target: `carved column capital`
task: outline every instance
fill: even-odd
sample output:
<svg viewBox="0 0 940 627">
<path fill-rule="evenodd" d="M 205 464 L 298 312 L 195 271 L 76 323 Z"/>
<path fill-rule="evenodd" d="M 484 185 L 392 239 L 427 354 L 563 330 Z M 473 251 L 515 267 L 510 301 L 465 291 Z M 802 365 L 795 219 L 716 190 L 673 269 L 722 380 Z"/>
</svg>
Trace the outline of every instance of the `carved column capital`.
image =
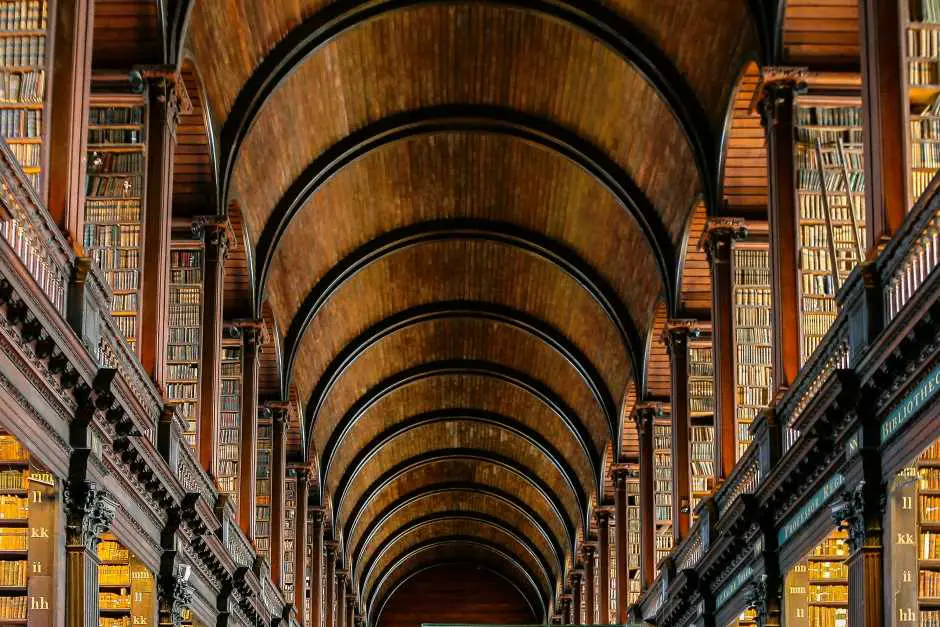
<svg viewBox="0 0 940 627">
<path fill-rule="evenodd" d="M 839 529 L 847 532 L 850 550 L 853 554 L 870 543 L 880 544 L 882 530 L 881 519 L 886 506 L 886 493 L 880 486 L 870 486 L 863 480 L 853 488 L 844 490 L 839 499 L 832 507 L 832 520 L 838 525 Z"/>
<path fill-rule="evenodd" d="M 745 602 L 748 609 L 755 611 L 756 615 L 756 622 L 759 627 L 763 627 L 766 621 L 768 592 L 766 580 L 766 575 L 759 580 L 750 582 L 745 594 Z"/>
<path fill-rule="evenodd" d="M 193 105 L 184 81 L 176 67 L 169 65 L 141 65 L 135 67 L 131 73 L 131 82 L 140 89 L 146 84 L 151 101 L 160 104 L 165 104 L 167 112 L 165 121 L 171 133 L 175 136 L 181 115 L 187 115 L 193 113 Z"/>
<path fill-rule="evenodd" d="M 725 263 L 730 262 L 732 246 L 733 242 L 745 239 L 748 235 L 748 231 L 743 220 L 734 218 L 710 218 L 700 241 L 700 245 L 704 250 L 710 263 Z"/>
<path fill-rule="evenodd" d="M 338 547 L 338 542 L 331 540 L 326 540 L 324 543 L 324 549 L 326 556 L 328 565 L 331 560 L 335 559 Z"/>
<path fill-rule="evenodd" d="M 66 517 L 67 543 L 74 546 L 79 545 L 83 546 L 90 552 L 94 552 L 99 541 L 99 536 L 110 528 L 117 505 L 116 501 L 104 490 L 92 482 L 70 480 L 65 483 L 63 494 Z"/>
<path fill-rule="evenodd" d="M 596 547 L 592 544 L 586 543 L 582 545 L 582 552 L 585 560 L 589 560 L 593 559 L 593 557 L 596 551 Z"/>
<path fill-rule="evenodd" d="M 653 426 L 655 419 L 663 416 L 664 412 L 662 404 L 658 403 L 649 403 L 638 406 L 633 413 L 633 419 L 641 436 L 647 433 L 652 433 Z"/>
<path fill-rule="evenodd" d="M 208 250 L 215 249 L 219 258 L 224 259 L 227 255 L 228 251 L 235 243 L 234 231 L 227 217 L 215 215 L 193 217 L 191 229 L 193 236 L 197 239 L 202 239 L 205 243 Z"/>
<path fill-rule="evenodd" d="M 763 69 L 759 100 L 757 106 L 763 125 L 767 128 L 777 123 L 779 107 L 785 99 L 792 99 L 795 95 L 806 92 L 809 72 L 807 67 L 769 66 Z"/>
<path fill-rule="evenodd" d="M 606 508 L 598 508 L 594 514 L 596 519 L 599 526 L 604 525 L 609 525 L 611 518 L 611 511 Z"/>
<path fill-rule="evenodd" d="M 629 478 L 637 476 L 637 471 L 627 464 L 614 464 L 611 468 L 611 476 L 615 484 L 622 482 Z"/>
<path fill-rule="evenodd" d="M 666 346 L 670 356 L 674 356 L 677 351 L 684 351 L 687 347 L 689 339 L 697 335 L 696 325 L 698 321 L 691 319 L 676 319 L 667 321 L 663 330 L 662 336 L 662 340 Z"/>
</svg>

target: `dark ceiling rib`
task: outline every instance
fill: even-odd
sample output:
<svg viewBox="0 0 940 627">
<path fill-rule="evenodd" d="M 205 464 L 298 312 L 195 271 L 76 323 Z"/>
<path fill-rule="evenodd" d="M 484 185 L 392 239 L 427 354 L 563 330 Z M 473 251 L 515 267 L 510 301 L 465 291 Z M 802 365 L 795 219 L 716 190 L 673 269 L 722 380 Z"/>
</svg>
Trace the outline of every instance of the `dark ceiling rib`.
<svg viewBox="0 0 940 627">
<path fill-rule="evenodd" d="M 256 293 L 262 298 L 275 251 L 293 218 L 322 185 L 345 167 L 372 151 L 395 142 L 422 135 L 457 132 L 484 133 L 513 137 L 537 145 L 562 156 L 580 167 L 602 185 L 637 222 L 649 242 L 670 304 L 675 301 L 677 260 L 675 248 L 660 215 L 629 175 L 601 150 L 576 134 L 550 121 L 503 107 L 479 105 L 447 105 L 424 108 L 393 115 L 373 123 L 346 136 L 315 158 L 290 186 L 276 205 L 261 232 L 256 250 Z"/>
<path fill-rule="evenodd" d="M 705 195 L 711 204 L 716 198 L 717 148 L 711 126 L 697 95 L 669 57 L 634 24 L 615 12 L 592 0 L 488 0 L 493 4 L 542 14 L 583 32 L 601 42 L 645 77 L 671 110 L 686 136 L 694 156 Z M 398 10 L 426 4 L 444 4 L 449 0 L 341 0 L 323 8 L 292 29 L 264 58 L 241 88 L 222 129 L 222 198 L 226 199 L 238 151 L 264 105 L 286 77 L 309 56 L 337 37 L 369 21 Z"/>
<path fill-rule="evenodd" d="M 163 12 L 165 17 L 164 23 L 165 35 L 164 54 L 169 65 L 178 66 L 182 61 L 185 38 L 192 9 L 195 4 L 194 0 L 168 0 L 166 8 Z"/>
<path fill-rule="evenodd" d="M 409 458 L 389 469 L 378 478 L 366 493 L 362 495 L 350 511 L 350 515 L 343 522 L 341 538 L 334 538 L 344 542 L 348 537 L 354 521 L 357 521 L 361 513 L 371 500 L 385 489 L 396 479 L 405 474 L 416 470 L 428 464 L 441 461 L 462 460 L 486 463 L 499 466 L 514 474 L 532 487 L 535 491 L 550 507 L 566 532 L 565 545 L 574 553 L 576 534 L 576 523 L 569 518 L 562 502 L 531 470 L 512 459 L 487 451 L 475 449 L 440 449 Z"/>
<path fill-rule="evenodd" d="M 374 455 L 395 438 L 421 426 L 443 422 L 475 422 L 491 425 L 510 432 L 522 438 L 548 458 L 566 480 L 577 499 L 582 512 L 585 516 L 588 508 L 588 496 L 570 464 L 553 445 L 540 434 L 515 419 L 492 412 L 471 408 L 437 409 L 436 410 L 413 416 L 397 423 L 374 438 L 361 449 L 345 469 L 332 496 L 331 502 L 336 503 L 336 510 L 344 502 L 349 484 L 362 469 L 369 464 Z M 324 486 L 326 482 L 324 474 Z"/>
<path fill-rule="evenodd" d="M 553 392 L 541 382 L 525 374 L 495 363 L 473 360 L 445 360 L 422 364 L 395 374 L 381 382 L 362 395 L 343 417 L 328 439 L 322 453 L 321 462 L 322 482 L 330 473 L 334 457 L 354 424 L 369 412 L 373 405 L 386 396 L 402 388 L 420 381 L 437 377 L 466 375 L 488 377 L 509 383 L 529 393 L 548 407 L 561 418 L 570 435 L 578 442 L 595 473 L 595 480 L 599 475 L 601 462 L 600 457 L 591 444 L 590 435 L 572 410 Z M 578 500 L 579 507 L 583 512 L 587 512 L 587 497 L 563 456 L 556 452 L 550 459 L 565 476 Z M 529 438 L 535 446 L 539 441 L 531 438 L 543 436 L 535 434 Z"/>
<path fill-rule="evenodd" d="M 525 516 L 539 531 L 540 535 L 552 546 L 558 567 L 563 569 L 565 562 L 565 552 L 558 540 L 551 532 L 546 522 L 527 504 L 516 495 L 485 484 L 473 482 L 453 482 L 444 484 L 437 484 L 424 487 L 398 498 L 374 517 L 360 535 L 360 540 L 353 546 L 347 546 L 347 555 L 354 572 L 359 572 L 357 566 L 360 562 L 364 548 L 370 544 L 373 535 L 396 513 L 412 504 L 428 498 L 435 499 L 449 493 L 469 493 L 482 494 L 497 500 Z M 358 525 L 358 520 L 354 520 L 351 531 Z"/>
<path fill-rule="evenodd" d="M 389 231 L 355 250 L 331 268 L 317 283 L 306 297 L 292 320 L 284 340 L 285 352 L 284 382 L 292 380 L 294 364 L 304 334 L 317 314 L 345 283 L 371 264 L 410 247 L 433 242 L 470 239 L 499 242 L 538 256 L 567 274 L 585 290 L 610 319 L 621 338 L 633 371 L 638 377 L 643 372 L 642 341 L 636 325 L 615 291 L 598 272 L 571 250 L 544 235 L 501 222 L 462 219 L 425 222 Z M 443 316 L 447 308 L 465 309 L 466 313 L 503 321 L 526 330 L 548 343 L 573 365 L 591 389 L 614 432 L 618 413 L 612 394 L 586 356 L 562 333 L 530 315 L 494 304 L 444 303 L 427 306 L 428 314 L 414 309 L 400 313 L 376 324 L 351 342 L 333 360 L 317 383 L 307 408 L 307 420 L 314 425 L 321 407 L 334 383 L 357 358 L 383 337 L 408 324 L 401 318 L 414 317 L 415 323 L 437 311 Z"/>
<path fill-rule="evenodd" d="M 373 590 L 365 601 L 367 616 L 367 624 L 375 624 L 372 619 L 375 602 L 379 600 L 376 595 L 386 580 L 417 554 L 422 552 L 431 551 L 450 545 L 464 545 L 483 549 L 497 556 L 517 570 L 523 581 L 527 581 L 536 595 L 543 617 L 547 615 L 552 595 L 551 591 L 545 590 L 535 581 L 527 570 L 515 557 L 497 545 L 486 540 L 472 536 L 446 536 L 415 545 L 408 553 L 400 557 L 380 573 Z M 378 607 L 382 607 L 387 599 L 383 599 Z"/>
<path fill-rule="evenodd" d="M 520 531 L 499 518 L 477 512 L 452 511 L 435 513 L 416 518 L 400 528 L 376 547 L 371 557 L 361 570 L 362 574 L 359 593 L 363 596 L 370 581 L 377 562 L 408 534 L 422 527 L 449 520 L 470 522 L 492 527 L 507 535 L 528 553 L 539 564 L 542 577 L 550 589 L 554 588 L 553 581 L 560 581 L 565 573 L 553 569 L 539 549 Z"/>
</svg>

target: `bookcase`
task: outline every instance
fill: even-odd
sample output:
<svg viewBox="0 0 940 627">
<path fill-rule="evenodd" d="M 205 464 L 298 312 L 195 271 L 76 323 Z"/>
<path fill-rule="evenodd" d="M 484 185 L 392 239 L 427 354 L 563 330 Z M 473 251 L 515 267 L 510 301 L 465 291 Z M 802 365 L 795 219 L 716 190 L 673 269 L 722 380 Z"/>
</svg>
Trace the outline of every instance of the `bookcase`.
<svg viewBox="0 0 940 627">
<path fill-rule="evenodd" d="M 770 264 L 768 244 L 736 243 L 732 253 L 733 275 L 734 328 L 735 417 L 736 454 L 739 459 L 751 442 L 750 425 L 758 413 L 769 405 L 773 387 L 772 350 Z"/>
<path fill-rule="evenodd" d="M 304 625 L 315 626 L 312 620 L 312 600 L 310 595 L 312 583 L 313 561 L 315 559 L 313 553 L 313 541 L 310 539 L 314 538 L 314 524 L 312 520 L 308 520 L 307 525 L 307 532 L 306 536 L 308 540 L 304 549 L 306 554 L 305 567 L 305 584 L 303 594 L 305 599 L 304 608 Z M 320 625 L 319 619 L 316 625 Z M 319 555 L 316 559 L 320 559 Z"/>
<path fill-rule="evenodd" d="M 35 461 L 16 438 L 4 432 L 0 432 L 0 624 L 18 624 L 35 626 L 52 624 L 55 614 L 54 606 L 56 575 L 55 557 L 56 549 L 63 540 L 57 533 L 58 498 L 59 486 L 54 476 Z"/>
<path fill-rule="evenodd" d="M 282 572 L 281 581 L 281 587 L 287 602 L 293 602 L 295 591 L 295 567 L 296 525 L 297 485 L 296 478 L 291 471 L 285 479 L 284 496 L 284 520 Z"/>
<path fill-rule="evenodd" d="M 710 339 L 706 340 L 694 340 L 689 342 L 689 368 L 688 389 L 689 413 L 691 425 L 689 433 L 690 449 L 689 455 L 690 467 L 690 479 L 691 509 L 693 513 L 698 502 L 709 495 L 713 489 L 715 472 L 714 463 L 714 366 L 712 345 Z"/>
<path fill-rule="evenodd" d="M 109 531 L 101 536 L 97 551 L 100 563 L 98 567 L 99 583 L 99 627 L 128 627 L 151 624 L 156 615 L 155 580 L 153 573 Z"/>
<path fill-rule="evenodd" d="M 0 83 L 0 131 L 34 189 L 40 191 L 40 179 L 44 162 L 43 146 L 47 138 L 45 118 L 46 78 L 48 66 L 48 0 L 6 0 L 0 3 Z"/>
<path fill-rule="evenodd" d="M 792 567 L 785 577 L 785 616 L 787 625 L 805 625 L 817 627 L 848 627 L 848 568 L 845 562 L 849 555 L 846 531 L 834 530 L 805 557 Z"/>
<path fill-rule="evenodd" d="M 799 263 L 801 366 L 809 358 L 835 319 L 836 309 L 835 295 L 847 276 L 865 253 L 865 225 L 862 114 L 859 98 L 802 96 L 797 100 L 794 154 L 796 159 Z"/>
<path fill-rule="evenodd" d="M 240 429 L 242 390 L 242 346 L 240 336 L 237 329 L 229 328 L 222 342 L 220 405 L 220 418 L 218 440 L 218 457 L 216 478 L 220 492 L 228 496 L 233 505 L 237 506 L 239 487 L 238 469 L 240 456 Z"/>
<path fill-rule="evenodd" d="M 907 96 L 909 141 L 910 200 L 911 206 L 919 199 L 930 180 L 940 168 L 940 8 L 935 0 L 898 0 L 908 11 L 906 29 L 905 61 L 907 68 Z"/>
<path fill-rule="evenodd" d="M 257 437 L 256 498 L 256 529 L 254 542 L 259 555 L 265 556 L 270 564 L 271 487 L 273 424 L 270 418 L 259 417 Z"/>
<path fill-rule="evenodd" d="M 193 449 L 197 449 L 198 431 L 199 392 L 200 386 L 199 372 L 203 291 L 203 250 L 198 242 L 174 240 L 171 244 L 169 276 L 168 315 L 168 338 L 166 366 L 166 394 L 169 403 L 180 406 L 187 425 L 184 436 Z"/>
<path fill-rule="evenodd" d="M 142 95 L 101 95 L 92 95 L 87 142 L 87 169 L 84 214 L 85 221 L 83 243 L 87 253 L 104 272 L 113 293 L 112 314 L 118 328 L 130 347 L 135 350 L 139 331 L 140 283 L 144 238 L 143 225 L 145 170 L 146 109 Z"/>
<path fill-rule="evenodd" d="M 654 424 L 654 498 L 655 520 L 654 539 L 655 547 L 655 569 L 658 573 L 659 562 L 668 555 L 673 547 L 672 526 L 673 517 L 672 506 L 672 494 L 673 490 L 672 475 L 672 455 L 671 451 L 672 427 L 668 424 Z"/>
<path fill-rule="evenodd" d="M 639 478 L 634 476 L 638 473 L 638 468 L 636 472 L 631 472 L 631 476 L 626 479 L 627 505 L 626 515 L 628 529 L 627 534 L 628 589 L 627 596 L 628 607 L 639 600 L 640 586 L 641 518 L 639 500 Z"/>
</svg>

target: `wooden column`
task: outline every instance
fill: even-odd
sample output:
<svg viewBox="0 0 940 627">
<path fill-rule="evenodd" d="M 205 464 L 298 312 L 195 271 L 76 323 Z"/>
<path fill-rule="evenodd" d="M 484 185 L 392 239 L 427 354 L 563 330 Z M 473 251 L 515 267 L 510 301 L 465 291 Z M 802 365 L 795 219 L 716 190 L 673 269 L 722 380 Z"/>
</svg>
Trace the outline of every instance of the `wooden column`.
<svg viewBox="0 0 940 627">
<path fill-rule="evenodd" d="M 271 520 L 270 539 L 271 571 L 273 583 L 283 588 L 282 583 L 282 572 L 284 525 L 284 507 L 286 472 L 286 435 L 288 423 L 288 413 L 286 409 L 272 408 L 273 418 L 271 466 Z"/>
<path fill-rule="evenodd" d="M 595 548 L 593 545 L 585 544 L 582 549 L 583 553 L 584 567 L 584 587 L 585 609 L 584 624 L 594 624 L 596 620 L 595 615 L 596 610 L 595 597 L 595 574 L 594 559 Z"/>
<path fill-rule="evenodd" d="M 761 95 L 760 109 L 767 140 L 769 179 L 769 212 L 771 283 L 772 292 L 774 392 L 777 397 L 794 382 L 800 367 L 799 298 L 797 248 L 797 208 L 793 137 L 794 133 L 794 102 L 796 94 L 804 89 L 805 69 L 766 68 Z"/>
<path fill-rule="evenodd" d="M 351 589 L 351 581 L 350 584 L 350 589 L 346 598 L 346 612 L 345 627 L 355 627 L 355 599 Z"/>
<path fill-rule="evenodd" d="M 733 470 L 736 460 L 735 405 L 735 362 L 733 242 L 746 236 L 747 232 L 741 220 L 722 218 L 711 218 L 707 227 L 705 248 L 711 270 L 712 284 L 712 328 L 713 356 L 715 375 L 715 463 L 716 479 L 719 483 L 728 478 Z"/>
<path fill-rule="evenodd" d="M 310 517 L 312 524 L 312 536 L 309 540 L 311 547 L 312 561 L 310 571 L 310 589 L 311 619 L 312 625 L 307 627 L 325 627 L 323 613 L 323 590 L 322 586 L 323 576 L 323 558 L 324 548 L 323 531 L 324 513 L 322 508 L 311 508 Z"/>
<path fill-rule="evenodd" d="M 256 516 L 255 508 L 256 498 L 257 449 L 259 380 L 260 362 L 260 350 L 264 335 L 263 328 L 254 323 L 240 325 L 243 339 L 242 397 L 241 410 L 241 429 L 239 505 L 238 517 L 241 528 L 249 539 L 255 539 Z"/>
<path fill-rule="evenodd" d="M 560 600 L 562 609 L 562 620 L 565 625 L 569 625 L 573 624 L 572 615 L 572 603 L 570 595 L 562 595 Z"/>
<path fill-rule="evenodd" d="M 46 194 L 39 190 L 40 197 L 45 199 L 51 215 L 77 251 L 82 251 L 86 165 L 85 150 L 88 128 L 94 11 L 95 2 L 91 0 L 63 0 L 54 4 L 55 15 L 50 26 L 53 33 L 53 80 L 49 80 L 50 95 L 48 108 L 49 142 L 46 152 L 48 167 L 45 177 Z"/>
<path fill-rule="evenodd" d="M 616 624 L 626 624 L 627 620 L 628 576 L 628 533 L 627 510 L 627 480 L 629 473 L 627 466 L 613 466 L 612 472 L 614 488 L 615 508 L 615 520 L 616 594 L 615 605 L 617 609 Z"/>
<path fill-rule="evenodd" d="M 672 503 L 674 546 L 678 546 L 688 534 L 690 525 L 689 426 L 688 370 L 688 342 L 692 329 L 693 321 L 669 321 L 664 331 L 663 338 L 669 352 L 671 367 L 672 469 L 673 484 Z"/>
<path fill-rule="evenodd" d="M 654 489 L 654 445 L 653 441 L 654 421 L 657 411 L 654 406 L 642 406 L 635 409 L 634 418 L 638 430 L 639 456 L 639 480 L 640 534 L 640 570 L 641 590 L 646 591 L 653 582 L 655 568 L 654 538 L 655 530 Z"/>
<path fill-rule="evenodd" d="M 335 619 L 336 627 L 345 627 L 345 588 L 346 572 L 342 570 L 337 569 L 335 575 L 334 581 L 336 606 L 335 615 Z"/>
<path fill-rule="evenodd" d="M 117 505 L 107 493 L 91 482 L 71 480 L 66 484 L 64 492 L 64 503 L 66 518 L 66 558 L 65 627 L 98 627 L 99 611 L 98 598 L 99 590 L 97 545 L 101 534 L 110 528 Z"/>
<path fill-rule="evenodd" d="M 895 2 L 882 0 L 859 0 L 859 28 L 861 53 L 865 181 L 866 239 L 870 252 L 874 252 L 897 232 L 902 223 L 909 204 L 909 185 L 905 144 L 907 140 L 905 88 L 906 75 L 901 70 L 907 67 L 904 57 L 904 43 L 900 37 L 905 23 L 901 0 Z"/>
<path fill-rule="evenodd" d="M 211 476 L 216 475 L 218 426 L 220 410 L 221 361 L 222 311 L 224 262 L 228 246 L 227 221 L 214 217 L 196 218 L 193 227 L 194 233 L 202 233 L 205 242 L 204 301 L 202 324 L 202 348 L 200 364 L 200 387 L 198 447 L 199 461 Z"/>
<path fill-rule="evenodd" d="M 308 490 L 309 473 L 307 469 L 299 469 L 296 478 L 295 546 L 294 589 L 294 603 L 297 614 L 297 621 L 301 626 L 308 627 L 305 622 L 306 562 L 307 558 L 308 502 L 309 495 Z"/>
<path fill-rule="evenodd" d="M 576 625 L 585 623 L 582 612 L 582 573 L 575 571 L 570 576 L 570 583 L 572 591 L 572 603 L 573 607 L 572 612 L 573 621 Z"/>
<path fill-rule="evenodd" d="M 139 69 L 148 86 L 148 112 L 145 201 L 143 211 L 145 243 L 140 294 L 141 325 L 138 351 L 142 365 L 160 389 L 164 389 L 165 380 L 166 346 L 168 342 L 168 313 L 170 237 L 172 219 L 173 171 L 176 142 L 176 133 L 181 109 L 192 111 L 181 77 L 171 67 Z"/>
<path fill-rule="evenodd" d="M 324 627 L 336 627 L 334 607 L 335 609 L 335 601 L 336 555 L 337 544 L 333 541 L 325 542 L 325 559 L 326 565 L 325 576 L 323 581 L 324 593 Z"/>
<path fill-rule="evenodd" d="M 603 625 L 610 624 L 609 617 L 609 603 L 610 557 L 609 530 L 610 514 L 606 509 L 595 512 L 598 530 L 598 573 L 596 574 L 597 584 L 597 623 Z"/>
</svg>

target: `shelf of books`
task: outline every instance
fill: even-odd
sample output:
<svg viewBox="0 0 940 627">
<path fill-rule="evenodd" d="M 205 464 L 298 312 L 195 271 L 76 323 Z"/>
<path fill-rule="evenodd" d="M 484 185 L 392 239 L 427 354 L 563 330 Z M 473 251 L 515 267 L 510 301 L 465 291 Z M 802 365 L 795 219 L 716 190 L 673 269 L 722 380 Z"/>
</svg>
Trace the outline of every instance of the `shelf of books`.
<svg viewBox="0 0 940 627">
<path fill-rule="evenodd" d="M 304 596 L 305 600 L 304 607 L 304 625 L 308 625 L 313 626 L 312 617 L 312 610 L 311 587 L 313 563 L 313 543 L 311 540 L 314 536 L 314 524 L 312 519 L 308 519 L 307 526 L 307 537 L 308 541 L 305 547 L 306 558 L 305 565 L 305 577 Z M 319 620 L 316 625 L 321 624 Z"/>
<path fill-rule="evenodd" d="M 691 424 L 689 435 L 690 445 L 690 476 L 691 506 L 693 513 L 699 501 L 709 495 L 714 490 L 714 431 L 713 427 L 714 407 L 714 367 L 712 346 L 710 339 L 706 341 L 689 341 L 689 379 L 688 383 L 689 409 Z"/>
<path fill-rule="evenodd" d="M 101 537 L 97 550 L 100 563 L 98 567 L 99 583 L 99 627 L 128 627 L 151 624 L 156 615 L 155 596 L 155 579 L 153 573 L 110 532 L 106 532 Z"/>
<path fill-rule="evenodd" d="M 908 9 L 905 56 L 907 68 L 907 83 L 909 142 L 910 195 L 911 206 L 915 203 L 940 167 L 940 6 L 936 0 L 897 0 Z"/>
<path fill-rule="evenodd" d="M 145 107 L 141 97 L 108 97 L 95 95 L 89 111 L 89 126 L 87 142 L 87 168 L 85 202 L 84 248 L 104 272 L 113 294 L 112 314 L 118 328 L 130 347 L 135 350 L 140 324 L 139 311 L 140 283 L 144 236 L 143 229 L 143 204 L 145 165 Z"/>
<path fill-rule="evenodd" d="M 772 371 L 770 263 L 768 246 L 764 244 L 738 243 L 734 248 L 732 258 L 734 281 L 733 285 L 735 356 L 735 414 L 736 454 L 739 459 L 751 443 L 750 424 L 759 412 L 768 406 L 773 388 Z"/>
<path fill-rule="evenodd" d="M 240 430 L 242 383 L 242 347 L 240 337 L 234 338 L 227 337 L 222 340 L 220 415 L 218 445 L 217 480 L 220 492 L 226 494 L 236 508 L 239 489 L 238 469 L 240 456 Z"/>
<path fill-rule="evenodd" d="M 746 609 L 735 619 L 729 623 L 728 627 L 756 627 L 757 623 L 757 614 L 755 609 Z"/>
<path fill-rule="evenodd" d="M 606 624 L 617 625 L 617 575 L 616 552 L 616 525 L 615 516 L 611 515 L 609 521 L 608 538 L 612 539 L 609 543 L 608 568 L 608 575 L 607 579 L 608 587 L 608 620 Z"/>
<path fill-rule="evenodd" d="M 861 103 L 858 99 L 807 97 L 799 98 L 797 109 L 797 135 L 794 147 L 797 173 L 800 312 L 801 364 L 807 361 L 837 315 L 835 295 L 842 283 L 865 253 L 865 226 L 863 148 Z"/>
<path fill-rule="evenodd" d="M 889 513 L 891 536 L 897 539 L 890 551 L 890 575 L 895 594 L 895 613 L 906 621 L 923 626 L 940 625 L 940 440 L 937 440 L 917 457 L 912 464 L 899 472 L 892 483 Z"/>
<path fill-rule="evenodd" d="M 33 187 L 38 191 L 43 163 L 43 147 L 46 137 L 44 114 L 45 109 L 48 38 L 48 0 L 7 0 L 0 3 L 0 68 L 2 72 L 0 79 L 0 131 Z"/>
<path fill-rule="evenodd" d="M 281 586 L 286 601 L 290 603 L 294 601 L 296 525 L 296 498 L 297 494 L 296 477 L 290 474 L 285 478 L 284 495 L 284 524 Z"/>
<path fill-rule="evenodd" d="M 60 525 L 56 520 L 59 487 L 55 477 L 36 462 L 16 438 L 0 431 L 0 624 L 47 625 L 54 622 L 55 576 L 55 553 L 62 536 L 55 535 Z"/>
<path fill-rule="evenodd" d="M 199 370 L 203 292 L 203 252 L 198 243 L 190 241 L 173 241 L 170 254 L 168 313 L 169 339 L 167 348 L 166 373 L 166 392 L 169 403 L 181 407 L 187 426 L 184 436 L 191 446 L 196 449 L 198 436 Z"/>
<path fill-rule="evenodd" d="M 810 625 L 816 627 L 847 627 L 848 601 L 848 568 L 845 562 L 849 554 L 846 531 L 834 530 L 803 559 L 793 566 L 786 576 L 785 586 L 786 594 L 784 611 L 787 625 Z"/>
<path fill-rule="evenodd" d="M 270 565 L 271 484 L 272 447 L 273 439 L 273 425 L 270 418 L 259 417 L 257 448 L 256 491 L 256 529 L 254 541 L 258 554 L 265 557 Z"/>
<path fill-rule="evenodd" d="M 627 533 L 628 545 L 627 552 L 629 588 L 627 595 L 627 603 L 629 607 L 638 601 L 640 592 L 640 572 L 641 532 L 641 518 L 639 500 L 639 487 L 638 468 L 630 473 L 632 474 L 626 479 L 627 504 L 626 515 L 627 521 Z"/>
<path fill-rule="evenodd" d="M 669 554 L 673 546 L 672 523 L 672 477 L 671 424 L 654 424 L 654 494 L 655 524 L 654 540 L 655 544 L 655 569 L 658 573 L 659 562 Z"/>
</svg>

